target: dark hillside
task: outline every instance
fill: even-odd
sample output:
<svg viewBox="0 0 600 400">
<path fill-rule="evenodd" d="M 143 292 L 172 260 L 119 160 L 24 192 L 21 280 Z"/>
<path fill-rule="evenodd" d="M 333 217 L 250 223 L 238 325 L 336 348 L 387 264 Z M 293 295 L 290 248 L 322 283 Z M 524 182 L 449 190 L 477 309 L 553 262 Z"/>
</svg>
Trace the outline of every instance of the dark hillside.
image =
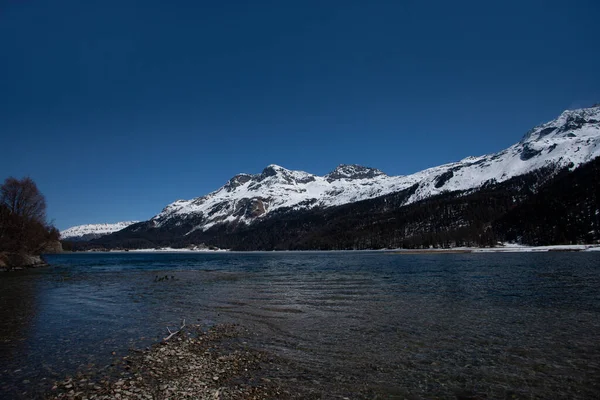
<svg viewBox="0 0 600 400">
<path fill-rule="evenodd" d="M 598 242 L 600 238 L 600 157 L 584 165 L 571 172 L 563 172 L 553 180 L 543 187 L 537 195 L 529 198 L 517 207 L 500 218 L 494 225 L 494 230 L 506 240 L 532 245 L 573 244 Z"/>
</svg>

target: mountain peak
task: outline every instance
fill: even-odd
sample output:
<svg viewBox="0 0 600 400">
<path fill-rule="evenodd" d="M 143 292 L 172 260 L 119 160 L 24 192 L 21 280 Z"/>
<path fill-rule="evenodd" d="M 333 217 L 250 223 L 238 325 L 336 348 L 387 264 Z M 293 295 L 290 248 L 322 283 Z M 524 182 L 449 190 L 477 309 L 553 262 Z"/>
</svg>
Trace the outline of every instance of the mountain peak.
<svg viewBox="0 0 600 400">
<path fill-rule="evenodd" d="M 591 107 L 563 111 L 558 118 L 535 127 L 525 134 L 522 140 L 524 142 L 537 141 L 541 139 L 545 139 L 551 137 L 564 137 L 572 135 L 572 131 L 590 128 L 595 129 L 600 129 L 600 105 L 595 105 Z"/>
<path fill-rule="evenodd" d="M 379 170 L 374 168 L 366 167 L 360 165 L 354 164 L 340 164 L 331 172 L 324 177 L 330 182 L 334 180 L 345 179 L 350 180 L 365 179 L 369 179 L 373 178 L 377 176 L 386 176 L 386 174 Z"/>
<path fill-rule="evenodd" d="M 285 170 L 287 171 L 287 169 L 279 165 L 275 164 L 269 164 L 265 169 Z"/>
<path fill-rule="evenodd" d="M 596 104 L 590 107 L 575 109 L 569 109 L 562 112 L 560 116 L 555 121 L 560 121 L 578 118 L 586 120 L 590 119 L 597 120 L 600 116 L 600 104 Z"/>
<path fill-rule="evenodd" d="M 226 190 L 230 191 L 244 184 L 252 179 L 252 176 L 248 174 L 242 173 L 236 175 L 229 180 L 224 187 L 225 187 Z"/>
<path fill-rule="evenodd" d="M 275 164 L 271 164 L 266 167 L 262 170 L 261 176 L 266 177 L 273 176 L 277 175 L 281 173 L 289 172 L 290 171 L 285 168 Z"/>
</svg>

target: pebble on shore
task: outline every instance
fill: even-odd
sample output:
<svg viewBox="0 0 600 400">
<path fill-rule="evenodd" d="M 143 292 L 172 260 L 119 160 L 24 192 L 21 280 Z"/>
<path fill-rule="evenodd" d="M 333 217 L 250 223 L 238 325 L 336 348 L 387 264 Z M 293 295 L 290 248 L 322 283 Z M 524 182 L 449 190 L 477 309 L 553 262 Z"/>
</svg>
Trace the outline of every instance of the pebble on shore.
<svg viewBox="0 0 600 400">
<path fill-rule="evenodd" d="M 116 362 L 113 370 L 99 375 L 79 374 L 56 383 L 45 397 L 49 399 L 225 399 L 278 399 L 291 397 L 270 380 L 261 378 L 261 369 L 272 360 L 264 353 L 250 349 L 238 341 L 233 340 L 239 333 L 239 327 L 232 325 L 219 325 L 204 333 L 198 326 L 188 326 L 168 341 L 158 343 L 143 351 L 132 350 L 129 354 Z"/>
</svg>

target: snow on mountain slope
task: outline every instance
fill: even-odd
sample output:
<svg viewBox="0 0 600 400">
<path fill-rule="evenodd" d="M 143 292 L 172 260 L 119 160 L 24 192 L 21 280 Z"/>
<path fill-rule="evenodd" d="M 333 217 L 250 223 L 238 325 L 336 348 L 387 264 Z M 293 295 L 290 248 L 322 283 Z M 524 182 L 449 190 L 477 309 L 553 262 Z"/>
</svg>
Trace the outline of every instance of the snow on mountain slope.
<svg viewBox="0 0 600 400">
<path fill-rule="evenodd" d="M 464 190 L 477 188 L 489 181 L 501 182 L 543 167 L 572 168 L 587 162 L 600 155 L 600 105 L 589 108 L 565 111 L 556 119 L 536 127 L 527 133 L 520 142 L 498 153 L 475 157 L 468 157 L 460 161 L 431 168 L 406 176 L 389 176 L 379 170 L 355 165 L 341 165 L 325 176 L 318 176 L 302 171 L 292 171 L 276 165 L 270 165 L 257 175 L 240 174 L 233 177 L 221 188 L 204 196 L 189 200 L 179 200 L 167 206 L 150 221 L 156 227 L 173 224 L 177 226 L 187 222 L 195 226 L 188 233 L 198 229 L 205 230 L 216 224 L 228 222 L 238 222 L 249 223 L 279 209 L 305 209 L 315 207 L 330 207 L 372 198 L 399 191 L 418 183 L 418 188 L 405 204 L 421 200 L 445 191 Z"/>
<path fill-rule="evenodd" d="M 87 240 L 97 238 L 123 229 L 139 221 L 126 221 L 112 224 L 91 224 L 76 226 L 67 229 L 60 232 L 61 239 L 66 240 Z"/>
</svg>

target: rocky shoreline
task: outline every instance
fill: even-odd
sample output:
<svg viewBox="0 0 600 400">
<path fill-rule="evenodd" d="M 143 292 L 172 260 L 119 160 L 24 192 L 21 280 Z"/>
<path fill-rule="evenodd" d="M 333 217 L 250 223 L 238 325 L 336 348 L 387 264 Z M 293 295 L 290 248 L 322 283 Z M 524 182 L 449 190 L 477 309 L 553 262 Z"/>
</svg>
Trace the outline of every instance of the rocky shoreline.
<svg viewBox="0 0 600 400">
<path fill-rule="evenodd" d="M 37 255 L 24 254 L 18 253 L 0 252 L 0 271 L 21 270 L 27 268 L 33 268 L 46 266 L 48 265 L 41 256 Z"/>
<path fill-rule="evenodd" d="M 108 370 L 82 372 L 55 383 L 49 392 L 43 397 L 47 399 L 242 399 L 283 399 L 295 397 L 265 376 L 269 370 L 274 367 L 274 360 L 266 353 L 251 349 L 239 338 L 242 328 L 234 325 L 218 325 L 207 331 L 202 331 L 199 326 L 187 326 L 166 341 L 164 340 L 144 350 L 131 350 L 127 356 L 117 359 Z"/>
</svg>

